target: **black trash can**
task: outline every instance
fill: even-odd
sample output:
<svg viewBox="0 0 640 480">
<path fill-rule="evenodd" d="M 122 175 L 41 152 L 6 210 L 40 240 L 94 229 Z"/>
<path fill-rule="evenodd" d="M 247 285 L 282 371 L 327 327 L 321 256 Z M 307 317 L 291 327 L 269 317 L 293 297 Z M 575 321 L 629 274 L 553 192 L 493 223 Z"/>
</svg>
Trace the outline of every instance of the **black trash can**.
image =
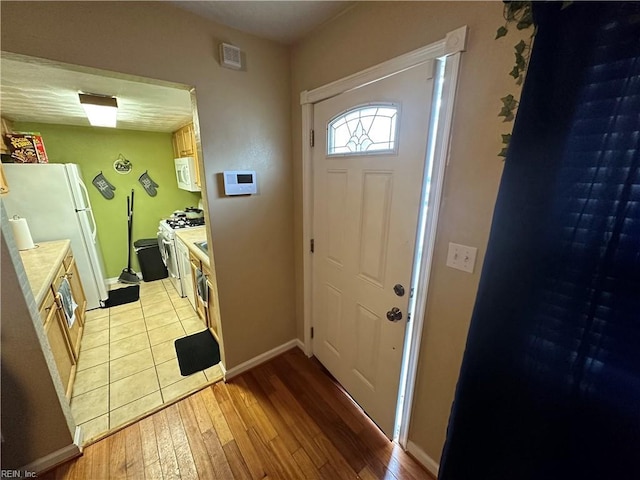
<svg viewBox="0 0 640 480">
<path fill-rule="evenodd" d="M 160 252 L 157 238 L 149 238 L 147 239 L 139 239 L 134 242 L 134 247 L 138 258 L 143 279 L 146 282 L 162 279 L 168 277 L 168 272 L 163 262 Z"/>
</svg>

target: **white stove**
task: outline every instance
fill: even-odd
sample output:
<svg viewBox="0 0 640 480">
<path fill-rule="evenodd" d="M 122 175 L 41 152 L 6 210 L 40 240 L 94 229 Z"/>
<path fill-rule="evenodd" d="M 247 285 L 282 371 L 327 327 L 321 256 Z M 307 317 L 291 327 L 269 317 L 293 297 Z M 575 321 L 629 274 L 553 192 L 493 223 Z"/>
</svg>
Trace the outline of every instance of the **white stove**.
<svg viewBox="0 0 640 480">
<path fill-rule="evenodd" d="M 185 284 L 185 277 L 187 277 L 189 272 L 183 271 L 186 266 L 182 266 L 179 258 L 177 244 L 178 240 L 175 237 L 175 230 L 179 229 L 194 228 L 205 225 L 203 218 L 195 219 L 187 219 L 183 217 L 171 217 L 160 222 L 157 234 L 158 242 L 163 261 L 168 271 L 170 280 L 181 297 L 187 296 L 189 286 Z"/>
</svg>

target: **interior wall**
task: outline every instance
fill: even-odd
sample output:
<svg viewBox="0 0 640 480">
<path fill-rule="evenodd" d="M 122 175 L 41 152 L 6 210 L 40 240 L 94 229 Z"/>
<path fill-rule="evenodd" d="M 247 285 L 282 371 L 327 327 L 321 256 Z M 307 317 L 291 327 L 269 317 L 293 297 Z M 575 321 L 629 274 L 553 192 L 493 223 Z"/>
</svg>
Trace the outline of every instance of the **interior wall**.
<svg viewBox="0 0 640 480">
<path fill-rule="evenodd" d="M 61 382 L 58 382 L 60 392 L 56 391 L 24 294 L 23 288 L 30 289 L 26 275 L 18 276 L 10 250 L 13 240 L 5 236 L 10 227 L 2 205 L 2 235 L 0 249 L 1 280 L 0 303 L 0 316 L 2 320 L 0 357 L 1 375 L 1 419 L 3 442 L 1 448 L 1 469 L 6 470 L 19 469 L 42 457 L 71 445 L 73 441 L 71 430 L 73 426 L 63 412 L 59 395 L 64 395 Z M 32 309 L 36 309 L 35 302 L 31 294 Z M 13 252 L 17 256 L 17 251 L 13 244 Z M 72 415 L 67 407 L 69 420 Z M 55 361 L 50 356 L 50 363 Z"/>
<path fill-rule="evenodd" d="M 18 131 L 41 132 L 50 163 L 74 163 L 79 165 L 88 191 L 97 226 L 98 239 L 105 263 L 106 273 L 109 278 L 118 277 L 127 264 L 127 231 L 126 198 L 134 189 L 134 210 L 133 241 L 144 238 L 156 238 L 159 221 L 169 216 L 173 211 L 197 205 L 201 193 L 178 189 L 175 174 L 171 133 L 167 133 L 34 123 L 14 122 L 14 129 Z M 91 182 L 100 171 L 115 188 L 113 199 L 107 200 Z M 159 186 L 155 197 L 149 196 L 137 179 L 146 171 Z M 120 154 L 132 162 L 133 168 L 129 174 L 119 174 L 113 169 L 113 164 Z M 132 252 L 132 267 L 135 271 L 140 272 L 137 256 Z"/>
<path fill-rule="evenodd" d="M 194 86 L 196 93 L 211 237 L 218 281 L 222 329 L 224 336 L 226 368 L 230 368 L 295 338 L 293 243 L 292 215 L 293 211 L 290 123 L 290 74 L 289 51 L 286 47 L 214 23 L 177 8 L 165 2 L 8 2 L 2 1 L 1 44 L 4 51 Z M 248 169 L 257 171 L 258 195 L 225 198 L 221 184 L 221 171 Z M 239 71 L 220 68 L 216 48 L 223 41 L 241 48 L 245 67 Z"/>
<path fill-rule="evenodd" d="M 292 94 L 296 259 L 298 337 L 302 338 L 302 246 L 301 119 L 299 97 L 301 91 L 310 90 L 444 38 L 446 33 L 465 25 L 469 27 L 467 52 L 463 53 L 454 116 L 449 164 L 447 168 L 419 361 L 418 376 L 409 439 L 433 461 L 439 462 L 488 237 L 491 218 L 503 165 L 497 154 L 501 149 L 501 134 L 510 132 L 511 124 L 503 124 L 497 115 L 501 107 L 500 97 L 518 90 L 508 73 L 513 66 L 513 46 L 521 39 L 511 34 L 506 39 L 494 40 L 496 29 L 504 23 L 501 2 L 359 2 L 347 12 L 325 25 L 292 49 Z M 445 267 L 449 241 L 479 248 L 475 271 L 471 274 Z"/>
</svg>

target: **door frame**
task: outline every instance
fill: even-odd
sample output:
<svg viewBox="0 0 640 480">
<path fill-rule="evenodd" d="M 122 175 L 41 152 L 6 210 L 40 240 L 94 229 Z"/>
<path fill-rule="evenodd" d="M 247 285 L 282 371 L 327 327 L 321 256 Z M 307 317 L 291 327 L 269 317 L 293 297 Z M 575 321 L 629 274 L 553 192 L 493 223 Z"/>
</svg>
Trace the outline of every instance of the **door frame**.
<svg viewBox="0 0 640 480">
<path fill-rule="evenodd" d="M 412 313 L 413 327 L 408 332 L 404 349 L 406 354 L 408 347 L 410 355 L 403 355 L 401 385 L 405 384 L 403 399 L 400 406 L 401 415 L 398 442 L 405 449 L 407 444 L 409 423 L 411 413 L 428 290 L 428 282 L 432 264 L 438 215 L 446 165 L 448 158 L 453 110 L 461 53 L 465 50 L 468 28 L 466 25 L 447 33 L 443 39 L 315 89 L 301 92 L 300 99 L 302 114 L 302 144 L 303 274 L 303 339 L 304 352 L 309 357 L 313 355 L 311 334 L 312 315 L 313 269 L 311 246 L 313 234 L 313 152 L 312 148 L 314 104 L 348 91 L 361 87 L 432 59 L 442 62 L 442 90 L 439 117 L 436 128 L 430 130 L 428 151 L 433 165 L 429 203 L 433 213 L 429 216 L 423 241 L 424 251 L 419 267 L 419 277 L 422 287 L 416 292 L 415 309 Z"/>
</svg>

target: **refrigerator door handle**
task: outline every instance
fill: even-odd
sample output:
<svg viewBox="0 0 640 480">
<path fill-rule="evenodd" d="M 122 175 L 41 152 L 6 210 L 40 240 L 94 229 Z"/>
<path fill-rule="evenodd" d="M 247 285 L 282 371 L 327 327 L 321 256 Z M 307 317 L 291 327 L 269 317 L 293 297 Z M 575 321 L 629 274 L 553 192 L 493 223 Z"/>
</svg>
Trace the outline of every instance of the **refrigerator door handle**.
<svg viewBox="0 0 640 480">
<path fill-rule="evenodd" d="M 90 203 L 88 191 L 86 187 L 80 178 L 77 178 L 77 180 L 78 184 L 83 192 L 83 208 L 85 209 L 89 208 Z M 95 222 L 94 220 L 94 224 L 95 226 Z M 95 235 L 94 233 L 94 237 L 95 239 Z M 92 216 L 93 218 L 93 213 Z"/>
<path fill-rule="evenodd" d="M 96 243 L 97 229 L 97 224 L 96 224 L 92 209 L 88 208 L 90 209 L 86 209 L 89 213 L 91 220 L 92 226 L 91 230 L 91 234 L 94 244 Z"/>
</svg>

